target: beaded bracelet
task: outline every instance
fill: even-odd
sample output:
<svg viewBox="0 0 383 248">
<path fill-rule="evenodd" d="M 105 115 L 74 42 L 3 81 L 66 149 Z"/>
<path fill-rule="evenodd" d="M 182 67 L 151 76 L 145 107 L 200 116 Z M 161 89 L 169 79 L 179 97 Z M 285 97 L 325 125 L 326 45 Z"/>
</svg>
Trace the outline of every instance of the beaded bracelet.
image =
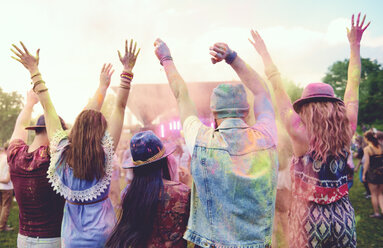
<svg viewBox="0 0 383 248">
<path fill-rule="evenodd" d="M 121 82 L 128 84 L 130 84 L 132 80 L 125 78 L 121 78 Z"/>
<path fill-rule="evenodd" d="M 134 74 L 132 73 L 126 72 L 122 72 L 120 75 L 120 77 L 128 78 L 129 79 L 133 79 Z"/>
<path fill-rule="evenodd" d="M 268 80 L 269 80 L 273 77 L 279 75 L 280 75 L 279 71 L 274 71 L 268 75 L 267 76 Z"/>
<path fill-rule="evenodd" d="M 120 88 L 130 90 L 130 85 L 128 85 L 120 84 Z"/>
<path fill-rule="evenodd" d="M 38 86 L 39 84 L 43 84 L 41 83 L 45 84 L 45 81 L 41 80 L 36 81 L 33 85 L 33 91 L 36 93 L 35 89 L 37 85 Z"/>
<path fill-rule="evenodd" d="M 48 91 L 48 88 L 46 88 L 41 90 L 40 90 L 37 92 L 36 93 L 38 94 Z"/>
<path fill-rule="evenodd" d="M 32 79 L 37 76 L 41 76 L 41 73 L 38 72 L 38 73 L 31 76 L 31 80 Z"/>
<path fill-rule="evenodd" d="M 172 60 L 174 59 L 170 56 L 164 56 L 166 57 L 162 57 L 160 60 L 160 63 L 163 67 L 163 62 L 168 60 Z"/>
</svg>

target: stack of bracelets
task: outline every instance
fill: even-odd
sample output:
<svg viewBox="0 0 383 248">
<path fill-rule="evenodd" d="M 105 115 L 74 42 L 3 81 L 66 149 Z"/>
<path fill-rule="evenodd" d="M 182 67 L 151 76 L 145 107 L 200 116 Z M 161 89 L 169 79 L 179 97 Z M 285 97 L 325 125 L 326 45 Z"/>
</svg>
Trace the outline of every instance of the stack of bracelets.
<svg viewBox="0 0 383 248">
<path fill-rule="evenodd" d="M 130 84 L 133 78 L 133 73 L 131 73 L 123 71 L 124 72 L 120 75 L 121 79 L 120 88 L 129 90 L 130 88 Z"/>
<path fill-rule="evenodd" d="M 47 88 L 46 87 L 45 88 L 38 91 L 35 90 L 36 86 L 41 85 L 39 84 L 44 84 L 44 87 L 45 85 L 45 81 L 44 81 L 41 79 L 33 83 L 33 82 L 30 83 L 33 84 L 33 91 L 37 94 L 41 94 L 39 93 L 45 92 L 49 89 Z M 32 79 L 38 76 L 41 76 L 41 74 L 39 73 L 37 73 L 33 75 L 32 74 L 31 79 L 34 80 Z"/>
</svg>

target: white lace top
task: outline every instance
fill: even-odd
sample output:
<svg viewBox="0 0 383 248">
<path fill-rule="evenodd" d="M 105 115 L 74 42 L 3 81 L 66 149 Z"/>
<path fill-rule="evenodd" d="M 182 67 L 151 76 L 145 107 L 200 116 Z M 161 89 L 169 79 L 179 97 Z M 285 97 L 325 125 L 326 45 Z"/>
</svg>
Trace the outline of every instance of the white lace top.
<svg viewBox="0 0 383 248">
<path fill-rule="evenodd" d="M 53 189 L 67 200 L 72 201 L 80 201 L 82 202 L 95 200 L 108 193 L 108 191 L 113 171 L 113 167 L 112 162 L 114 154 L 113 145 L 113 140 L 110 134 L 106 131 L 101 143 L 105 153 L 105 176 L 99 180 L 95 179 L 91 181 L 74 178 L 72 169 L 67 163 L 61 162 L 60 158 L 65 147 L 69 144 L 67 132 L 61 130 L 56 132 L 50 143 L 51 161 L 47 177 L 52 185 Z"/>
</svg>

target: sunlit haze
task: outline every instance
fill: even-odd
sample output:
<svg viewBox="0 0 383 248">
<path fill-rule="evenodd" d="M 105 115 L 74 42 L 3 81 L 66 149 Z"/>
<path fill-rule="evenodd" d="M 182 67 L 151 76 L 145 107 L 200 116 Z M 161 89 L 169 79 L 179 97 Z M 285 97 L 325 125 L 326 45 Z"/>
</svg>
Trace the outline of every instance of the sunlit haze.
<svg viewBox="0 0 383 248">
<path fill-rule="evenodd" d="M 124 39 L 135 38 L 141 50 L 134 72 L 133 84 L 156 83 L 167 83 L 165 74 L 154 54 L 153 43 L 157 36 L 167 42 L 179 71 L 187 82 L 239 80 L 236 75 L 225 63 L 213 65 L 210 61 L 208 48 L 215 42 L 220 41 L 225 42 L 262 75 L 264 75 L 261 60 L 249 42 L 251 28 L 257 29 L 262 36 L 283 76 L 301 85 L 321 80 L 331 63 L 348 58 L 349 50 L 345 27 L 349 27 L 351 14 L 361 12 L 367 14 L 367 19 L 372 21 L 362 40 L 361 56 L 376 59 L 383 64 L 383 18 L 381 14 L 383 7 L 383 1 L 351 1 L 347 0 L 335 1 L 301 1 L 215 0 L 194 0 L 190 1 L 178 0 L 84 0 L 80 1 L 24 0 L 21 1 L 2 1 L 0 7 L 1 34 L 0 45 L 0 62 L 2 70 L 0 85 L 5 91 L 17 91 L 24 95 L 30 87 L 30 80 L 27 70 L 19 63 L 11 59 L 10 45 L 22 40 L 31 52 L 40 47 L 40 70 L 47 85 L 58 113 L 68 122 L 72 122 L 76 116 L 86 104 L 98 85 L 99 73 L 103 63 L 112 63 L 116 71 L 112 79 L 112 85 L 118 85 L 122 68 L 117 55 L 117 49 L 123 49 Z M 43 112 L 40 106 L 34 111 L 34 116 Z"/>
</svg>

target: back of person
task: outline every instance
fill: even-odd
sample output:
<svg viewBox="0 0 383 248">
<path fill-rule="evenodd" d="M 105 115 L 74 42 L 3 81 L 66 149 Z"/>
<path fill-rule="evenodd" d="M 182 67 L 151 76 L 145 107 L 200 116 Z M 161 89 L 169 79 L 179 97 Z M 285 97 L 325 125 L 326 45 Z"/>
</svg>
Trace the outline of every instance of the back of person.
<svg viewBox="0 0 383 248">
<path fill-rule="evenodd" d="M 105 152 L 105 175 L 100 179 L 94 178 L 91 180 L 80 179 L 75 177 L 73 168 L 68 164 L 64 153 L 70 145 L 66 131 L 56 133 L 57 139 L 52 140 L 51 145 L 52 161 L 48 170 L 48 177 L 55 191 L 63 196 L 66 200 L 62 225 L 61 240 L 62 238 L 62 247 L 104 247 L 107 238 L 114 226 L 116 221 L 115 215 L 111 201 L 109 197 L 110 181 L 113 171 L 113 155 L 114 155 L 111 136 L 106 132 L 102 140 L 102 147 Z"/>
<path fill-rule="evenodd" d="M 47 178 L 47 172 L 50 160 L 48 146 L 43 146 L 28 154 L 28 146 L 21 140 L 15 140 L 10 143 L 8 151 L 8 161 L 10 168 L 11 177 L 14 187 L 15 194 L 19 207 L 19 233 L 25 236 L 32 237 L 47 238 L 60 237 L 61 224 L 63 213 L 64 199 L 54 192 Z"/>
<path fill-rule="evenodd" d="M 366 175 L 367 182 L 375 184 L 383 184 L 383 150 L 379 145 L 377 148 L 370 145 L 369 148 L 369 167 L 367 173 L 367 177 Z"/>
<path fill-rule="evenodd" d="M 186 229 L 190 208 L 190 189 L 184 184 L 177 182 L 167 181 L 164 185 L 164 193 L 163 197 L 159 197 L 164 200 L 159 204 L 156 216 L 154 222 L 154 226 L 152 234 L 148 242 L 148 247 L 153 248 L 165 247 L 182 248 L 187 246 L 187 242 L 182 237 Z"/>
<path fill-rule="evenodd" d="M 328 204 L 336 202 L 343 197 L 348 195 L 347 177 L 348 173 L 347 164 L 347 160 L 348 154 L 339 158 L 328 158 L 326 162 L 323 162 L 319 160 L 315 160 L 311 154 L 307 154 L 300 157 L 293 157 L 291 169 L 292 179 L 292 187 L 293 195 L 303 201 L 312 202 L 319 204 Z"/>
<path fill-rule="evenodd" d="M 260 121 L 251 129 L 243 120 L 236 118 L 224 120 L 217 129 L 201 126 L 197 135 L 192 158 L 191 168 L 195 186 L 192 192 L 191 215 L 185 236 L 189 241 L 209 245 L 212 240 L 215 245 L 220 244 L 226 247 L 236 247 L 262 245 L 271 241 L 278 165 L 278 159 L 273 138 Z M 186 123 L 185 128 L 189 128 Z"/>
</svg>

